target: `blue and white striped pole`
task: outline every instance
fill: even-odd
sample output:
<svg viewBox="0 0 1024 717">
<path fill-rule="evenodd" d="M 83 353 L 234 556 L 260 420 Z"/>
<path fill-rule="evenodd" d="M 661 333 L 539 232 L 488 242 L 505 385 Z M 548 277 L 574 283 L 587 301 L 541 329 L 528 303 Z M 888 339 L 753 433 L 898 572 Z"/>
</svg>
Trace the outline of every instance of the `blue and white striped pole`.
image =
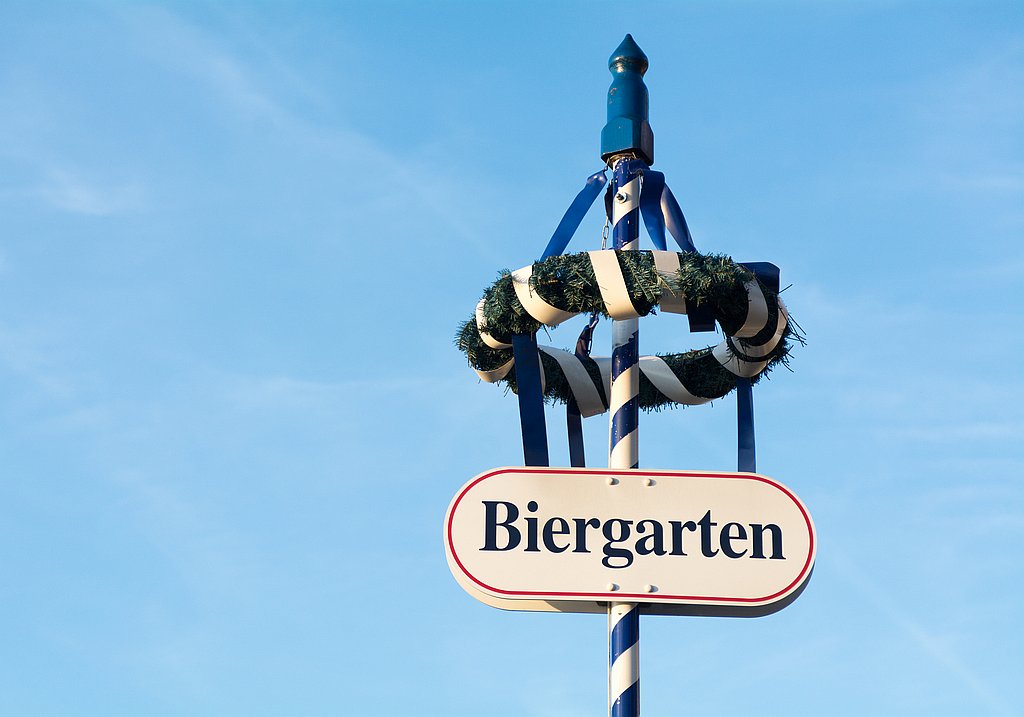
<svg viewBox="0 0 1024 717">
<path fill-rule="evenodd" d="M 610 403 L 609 467 L 631 469 L 638 468 L 638 404 L 639 382 L 638 319 L 614 320 L 612 327 L 612 357 Z M 613 167 L 612 237 L 614 249 L 631 251 L 639 249 L 639 228 L 640 162 L 629 159 L 620 159 Z"/>
<path fill-rule="evenodd" d="M 630 603 L 612 603 L 609 608 L 609 642 L 610 656 L 609 679 L 609 716 L 614 717 L 638 717 L 640 713 L 639 706 L 639 622 L 638 605 Z"/>
<path fill-rule="evenodd" d="M 609 91 L 608 122 L 602 132 L 602 158 L 613 168 L 612 203 L 613 248 L 617 250 L 637 250 L 639 246 L 640 194 L 641 169 L 653 163 L 653 135 L 648 120 L 648 93 L 642 77 L 648 66 L 647 58 L 628 34 L 610 58 L 609 66 L 614 78 Z M 609 468 L 633 469 L 638 467 L 638 448 L 639 382 L 638 319 L 614 320 L 612 327 L 612 365 L 611 370 Z M 609 607 L 609 717 L 639 717 L 639 612 L 637 604 L 612 602 Z"/>
<path fill-rule="evenodd" d="M 609 468 L 638 468 L 638 418 L 639 412 L 638 319 L 615 320 L 612 325 L 612 350 L 610 406 Z M 635 603 L 611 603 L 609 609 L 609 717 L 638 717 L 639 711 L 639 612 Z M 613 248 L 619 250 L 637 250 L 639 242 L 639 209 L 640 175 L 636 161 L 621 158 L 614 166 L 612 216 Z"/>
</svg>

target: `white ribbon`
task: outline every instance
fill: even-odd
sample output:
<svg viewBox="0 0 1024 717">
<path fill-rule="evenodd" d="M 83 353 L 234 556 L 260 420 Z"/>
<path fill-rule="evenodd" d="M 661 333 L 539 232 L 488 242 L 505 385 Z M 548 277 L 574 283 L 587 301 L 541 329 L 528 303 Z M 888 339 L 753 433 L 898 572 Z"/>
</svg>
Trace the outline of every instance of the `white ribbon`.
<svg viewBox="0 0 1024 717">
<path fill-rule="evenodd" d="M 514 357 L 498 368 L 490 371 L 485 371 L 474 369 L 480 379 L 488 383 L 495 383 L 505 378 L 515 364 Z M 538 357 L 540 368 L 541 392 L 543 395 L 546 385 L 546 376 L 542 359 L 541 361 L 538 353 Z"/>
<path fill-rule="evenodd" d="M 490 371 L 485 371 L 474 369 L 480 379 L 488 383 L 494 383 L 499 381 L 506 376 L 514 365 L 514 357 L 498 368 Z"/>
<path fill-rule="evenodd" d="M 587 252 L 592 264 L 600 293 L 608 314 L 615 320 L 639 318 L 630 297 L 615 251 L 600 250 Z"/>
<path fill-rule="evenodd" d="M 768 321 L 768 310 L 766 301 L 758 281 L 754 279 L 744 285 L 747 291 L 748 299 L 748 310 L 746 319 L 743 325 L 734 335 L 739 338 L 744 338 L 754 336 L 762 330 Z"/>
<path fill-rule="evenodd" d="M 559 309 L 549 304 L 534 291 L 530 287 L 530 278 L 532 274 L 532 265 L 518 270 L 512 273 L 513 286 L 518 299 L 526 311 L 535 319 L 548 326 L 556 326 L 572 317 L 576 314 Z"/>
<path fill-rule="evenodd" d="M 689 392 L 665 361 L 657 356 L 641 356 L 638 361 L 642 374 L 647 377 L 654 387 L 671 400 L 677 403 L 685 405 L 699 405 L 708 402 L 713 399 L 696 396 Z"/>
<path fill-rule="evenodd" d="M 714 347 L 713 353 L 715 357 L 723 367 L 738 377 L 750 378 L 756 376 L 766 367 L 768 361 L 748 361 L 739 357 L 728 344 L 727 340 Z M 768 356 L 777 346 L 783 335 L 788 322 L 788 315 L 784 305 L 779 298 L 779 316 L 776 330 L 771 338 L 765 343 L 761 345 L 753 345 L 743 341 L 738 341 L 740 352 L 746 356 L 759 358 Z"/>
<path fill-rule="evenodd" d="M 486 345 L 493 349 L 502 349 L 511 348 L 511 344 L 504 343 L 497 340 L 486 331 L 486 321 L 483 310 L 485 300 L 481 299 L 478 303 L 476 309 L 476 319 L 481 339 Z"/>
<path fill-rule="evenodd" d="M 677 252 L 654 250 L 652 253 L 656 269 L 662 280 L 663 286 L 659 303 L 659 309 L 663 312 L 667 313 L 686 314 L 686 299 L 681 293 L 676 293 L 674 289 L 677 283 L 677 277 L 680 266 L 679 254 Z"/>
<path fill-rule="evenodd" d="M 548 346 L 538 346 L 540 350 L 558 362 L 570 387 L 581 415 L 587 417 L 600 414 L 607 410 L 590 375 L 581 361 L 576 355 L 564 350 Z"/>
</svg>

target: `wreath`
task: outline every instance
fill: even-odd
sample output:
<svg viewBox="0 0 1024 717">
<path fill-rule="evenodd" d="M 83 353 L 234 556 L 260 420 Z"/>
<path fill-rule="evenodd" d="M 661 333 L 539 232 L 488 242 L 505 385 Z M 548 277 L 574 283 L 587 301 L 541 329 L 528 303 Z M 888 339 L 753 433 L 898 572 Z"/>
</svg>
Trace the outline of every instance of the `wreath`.
<svg viewBox="0 0 1024 717">
<path fill-rule="evenodd" d="M 618 320 L 647 316 L 655 312 L 686 313 L 688 306 L 708 307 L 726 337 L 719 345 L 681 353 L 640 357 L 640 409 L 655 410 L 679 404 L 698 405 L 726 395 L 735 388 L 737 376 L 755 381 L 780 363 L 786 363 L 792 340 L 803 343 L 777 293 L 762 284 L 751 271 L 724 255 L 660 251 L 604 250 L 553 256 L 513 272 L 503 271 L 479 302 L 474 316 L 461 325 L 454 341 L 484 382 L 505 382 L 513 392 L 517 391 L 511 337 L 517 334 L 532 334 L 544 326 L 553 327 L 576 315 L 597 313 Z M 547 346 L 540 346 L 544 398 L 560 403 L 574 399 L 584 417 L 607 411 L 611 359 L 577 354 Z"/>
</svg>

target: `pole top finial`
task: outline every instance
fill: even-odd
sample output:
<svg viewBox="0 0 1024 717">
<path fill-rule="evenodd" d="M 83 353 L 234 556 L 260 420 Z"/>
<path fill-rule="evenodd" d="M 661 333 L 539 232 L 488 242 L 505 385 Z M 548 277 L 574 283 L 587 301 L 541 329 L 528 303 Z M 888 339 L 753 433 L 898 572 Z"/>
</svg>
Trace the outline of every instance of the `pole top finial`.
<svg viewBox="0 0 1024 717">
<path fill-rule="evenodd" d="M 648 58 L 628 33 L 609 59 L 609 68 L 614 78 L 608 92 L 607 123 L 601 133 L 601 157 L 606 162 L 615 155 L 632 153 L 649 165 L 653 164 L 654 158 L 653 132 L 648 121 L 649 105 L 649 94 L 642 78 L 649 66 Z"/>
<path fill-rule="evenodd" d="M 613 73 L 619 73 L 628 70 L 638 72 L 641 76 L 647 71 L 649 64 L 647 56 L 635 42 L 631 34 L 627 34 L 623 40 L 609 58 L 609 68 Z"/>
</svg>

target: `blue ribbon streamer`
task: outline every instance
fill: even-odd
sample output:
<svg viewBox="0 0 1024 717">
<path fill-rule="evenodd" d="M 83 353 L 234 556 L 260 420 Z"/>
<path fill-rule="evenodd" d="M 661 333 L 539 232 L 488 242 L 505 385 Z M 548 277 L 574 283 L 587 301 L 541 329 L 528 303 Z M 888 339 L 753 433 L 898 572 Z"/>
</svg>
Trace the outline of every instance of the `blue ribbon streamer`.
<svg viewBox="0 0 1024 717">
<path fill-rule="evenodd" d="M 697 252 L 682 210 L 671 191 L 666 185 L 662 193 L 660 202 L 667 228 L 683 252 Z"/>
<path fill-rule="evenodd" d="M 535 334 L 515 334 L 512 339 L 524 453 L 524 465 L 529 466 L 549 466 L 549 460 L 540 372 L 539 355 Z"/>
<path fill-rule="evenodd" d="M 661 199 L 665 186 L 664 173 L 648 170 L 643 174 L 643 186 L 640 199 L 640 210 L 648 233 L 656 249 L 663 251 L 667 249 L 664 217 L 661 206 Z"/>
<path fill-rule="evenodd" d="M 530 335 L 516 335 L 512 337 L 524 454 L 524 463 L 528 466 L 549 466 L 549 458 L 536 334 Z M 589 176 L 584 187 L 569 206 L 550 239 L 541 259 L 562 254 L 607 181 L 604 169 Z M 578 408 L 571 401 L 567 413 L 571 461 L 583 461 L 582 423 Z M 575 410 L 575 426 L 572 418 Z"/>
<path fill-rule="evenodd" d="M 753 411 L 752 383 L 749 378 L 736 377 L 737 401 L 737 417 L 738 437 L 737 470 L 741 472 L 756 472 L 756 453 Z"/>
<path fill-rule="evenodd" d="M 689 229 L 682 211 L 673 194 L 666 184 L 664 174 L 649 169 L 644 172 L 643 185 L 640 200 L 640 209 L 648 234 L 656 248 L 660 250 L 667 250 L 666 227 L 683 252 L 696 252 Z M 686 314 L 691 333 L 715 331 L 715 321 L 709 306 L 690 306 Z"/>
<path fill-rule="evenodd" d="M 588 177 L 585 187 L 581 190 L 566 211 L 554 232 L 541 258 L 542 259 L 562 254 L 607 181 L 604 169 Z"/>
<path fill-rule="evenodd" d="M 663 173 L 645 169 L 643 179 L 644 184 L 640 200 L 640 208 L 648 233 L 657 250 L 667 250 L 666 228 L 683 252 L 697 252 L 683 213 L 673 194 L 666 184 Z"/>
</svg>

